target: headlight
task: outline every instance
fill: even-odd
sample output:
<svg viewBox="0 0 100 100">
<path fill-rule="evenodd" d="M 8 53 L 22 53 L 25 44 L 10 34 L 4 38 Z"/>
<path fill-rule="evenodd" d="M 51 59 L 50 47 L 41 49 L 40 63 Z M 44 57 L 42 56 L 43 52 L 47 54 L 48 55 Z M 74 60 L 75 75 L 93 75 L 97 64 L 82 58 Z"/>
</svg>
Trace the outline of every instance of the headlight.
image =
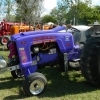
<svg viewBox="0 0 100 100">
<path fill-rule="evenodd" d="M 5 68 L 7 65 L 7 63 L 5 59 L 1 56 L 0 57 L 0 68 Z"/>
</svg>

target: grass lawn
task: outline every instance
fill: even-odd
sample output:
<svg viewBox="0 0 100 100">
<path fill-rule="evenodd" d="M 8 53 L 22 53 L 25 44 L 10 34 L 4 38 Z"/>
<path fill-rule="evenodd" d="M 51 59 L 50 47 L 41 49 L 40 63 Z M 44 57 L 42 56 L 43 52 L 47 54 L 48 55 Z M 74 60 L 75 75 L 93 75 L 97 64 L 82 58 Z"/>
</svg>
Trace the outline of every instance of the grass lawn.
<svg viewBox="0 0 100 100">
<path fill-rule="evenodd" d="M 47 67 L 44 69 L 37 70 L 42 73 L 46 76 L 46 77 L 48 81 L 48 84 L 45 90 L 42 94 L 38 96 L 28 97 L 24 95 L 22 89 L 23 79 L 21 78 L 17 79 L 13 79 L 9 71 L 5 72 L 1 74 L 0 75 L 0 100 L 100 100 L 100 89 L 92 86 L 87 83 L 83 76 L 82 76 L 80 71 L 70 71 L 67 73 L 61 72 L 58 67 L 49 68 L 51 67 Z M 0 55 L 4 56 L 6 59 L 7 61 L 7 56 L 9 52 L 4 50 L 4 52 L 1 47 L 0 45 Z"/>
</svg>

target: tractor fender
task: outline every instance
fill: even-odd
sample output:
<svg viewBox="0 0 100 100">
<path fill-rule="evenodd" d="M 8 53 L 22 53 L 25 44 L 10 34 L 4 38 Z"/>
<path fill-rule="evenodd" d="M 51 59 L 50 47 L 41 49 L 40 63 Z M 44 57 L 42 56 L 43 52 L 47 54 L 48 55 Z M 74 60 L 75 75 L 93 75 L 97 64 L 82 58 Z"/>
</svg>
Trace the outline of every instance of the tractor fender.
<svg viewBox="0 0 100 100">
<path fill-rule="evenodd" d="M 67 52 L 71 51 L 74 47 L 74 45 L 72 41 L 71 40 L 69 41 L 68 42 L 59 38 L 58 39 L 57 37 L 56 42 L 59 48 L 60 52 L 64 53 Z M 67 45 L 68 43 L 68 47 Z"/>
<path fill-rule="evenodd" d="M 59 39 L 56 39 L 57 44 L 59 48 L 60 52 L 66 52 L 66 49 L 62 40 L 58 38 Z"/>
</svg>

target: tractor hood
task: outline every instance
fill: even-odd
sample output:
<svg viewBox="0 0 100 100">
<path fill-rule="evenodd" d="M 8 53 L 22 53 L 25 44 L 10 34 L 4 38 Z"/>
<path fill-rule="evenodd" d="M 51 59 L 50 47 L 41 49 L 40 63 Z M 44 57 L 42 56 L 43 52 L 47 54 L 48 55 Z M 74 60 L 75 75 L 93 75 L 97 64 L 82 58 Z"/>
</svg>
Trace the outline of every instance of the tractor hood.
<svg viewBox="0 0 100 100">
<path fill-rule="evenodd" d="M 64 26 L 59 26 L 55 28 L 50 30 L 44 30 L 34 31 L 24 32 L 17 34 L 11 36 L 11 40 L 16 40 L 14 39 L 20 38 L 24 36 L 35 35 L 40 34 L 44 34 L 58 32 L 66 32 L 66 27 Z"/>
</svg>

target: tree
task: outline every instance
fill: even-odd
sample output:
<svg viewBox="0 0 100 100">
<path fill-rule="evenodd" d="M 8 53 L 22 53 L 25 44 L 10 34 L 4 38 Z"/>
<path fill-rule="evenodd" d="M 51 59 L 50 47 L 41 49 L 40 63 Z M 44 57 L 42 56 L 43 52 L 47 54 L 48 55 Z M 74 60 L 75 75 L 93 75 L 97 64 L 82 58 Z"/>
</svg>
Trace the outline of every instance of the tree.
<svg viewBox="0 0 100 100">
<path fill-rule="evenodd" d="M 53 16 L 51 17 L 56 20 L 54 21 L 58 24 L 59 19 L 58 18 L 58 12 L 57 8 L 53 8 L 50 13 L 50 17 Z"/>
<path fill-rule="evenodd" d="M 67 18 L 67 11 L 65 6 L 62 6 L 64 5 L 60 2 L 58 2 L 57 5 L 57 7 L 53 9 L 52 10 L 50 13 L 51 16 L 56 19 L 58 24 L 61 24 L 66 22 Z"/>
<path fill-rule="evenodd" d="M 46 15 L 42 17 L 42 22 L 45 23 L 51 22 L 56 23 L 57 23 L 57 20 L 53 17 L 49 15 Z"/>
<path fill-rule="evenodd" d="M 50 13 L 50 14 L 53 18 L 57 19 L 57 16 L 58 12 L 57 8 L 53 8 Z"/>
<path fill-rule="evenodd" d="M 83 2 L 80 3 L 76 6 L 77 5 L 73 5 L 70 9 L 68 13 L 68 18 L 69 20 L 73 19 L 73 24 L 77 24 L 75 25 L 82 24 L 86 24 L 91 23 L 92 13 L 92 8 L 87 6 L 87 4 L 85 3 L 81 3 Z"/>
<path fill-rule="evenodd" d="M 17 14 L 17 15 L 16 19 L 20 20 L 18 19 L 22 20 L 27 23 L 34 24 L 32 23 L 36 21 L 36 20 L 40 21 L 41 19 L 40 18 L 42 11 L 42 4 L 43 0 L 17 0 L 18 5 Z M 18 16 L 19 14 L 20 16 L 19 18 Z"/>
<path fill-rule="evenodd" d="M 80 21 L 84 20 L 82 18 L 88 18 L 88 15 L 92 16 L 90 15 L 92 14 L 88 12 L 91 10 L 91 0 L 84 0 L 84 3 L 83 0 L 62 0 L 62 5 L 66 8 L 67 16 L 67 23 L 73 22 L 73 24 L 77 24 L 76 25 L 80 23 Z M 87 17 L 86 16 L 87 13 Z"/>
<path fill-rule="evenodd" d="M 67 19 L 67 15 L 68 9 L 66 9 L 65 4 L 61 3 L 58 2 L 57 5 L 58 11 L 58 15 L 57 13 L 58 19 L 60 24 L 65 24 Z"/>
<path fill-rule="evenodd" d="M 3 16 L 2 16 L 4 12 L 2 4 L 2 0 L 0 0 L 0 18 L 1 20 Z"/>
<path fill-rule="evenodd" d="M 6 21 L 12 21 L 12 18 L 9 16 L 13 16 L 12 15 L 15 10 L 14 10 L 12 5 L 14 5 L 14 0 L 0 0 L 0 19 L 2 20 L 6 18 Z"/>
<path fill-rule="evenodd" d="M 15 5 L 15 4 L 14 0 L 4 0 L 4 5 L 5 9 L 4 10 L 6 14 L 6 18 L 5 16 L 6 20 L 7 21 L 14 21 L 14 16 L 15 10 L 13 5 Z M 12 18 L 13 16 L 13 20 Z"/>
<path fill-rule="evenodd" d="M 100 22 L 100 6 L 94 6 L 92 11 L 92 15 L 93 21 L 97 21 Z"/>
</svg>

